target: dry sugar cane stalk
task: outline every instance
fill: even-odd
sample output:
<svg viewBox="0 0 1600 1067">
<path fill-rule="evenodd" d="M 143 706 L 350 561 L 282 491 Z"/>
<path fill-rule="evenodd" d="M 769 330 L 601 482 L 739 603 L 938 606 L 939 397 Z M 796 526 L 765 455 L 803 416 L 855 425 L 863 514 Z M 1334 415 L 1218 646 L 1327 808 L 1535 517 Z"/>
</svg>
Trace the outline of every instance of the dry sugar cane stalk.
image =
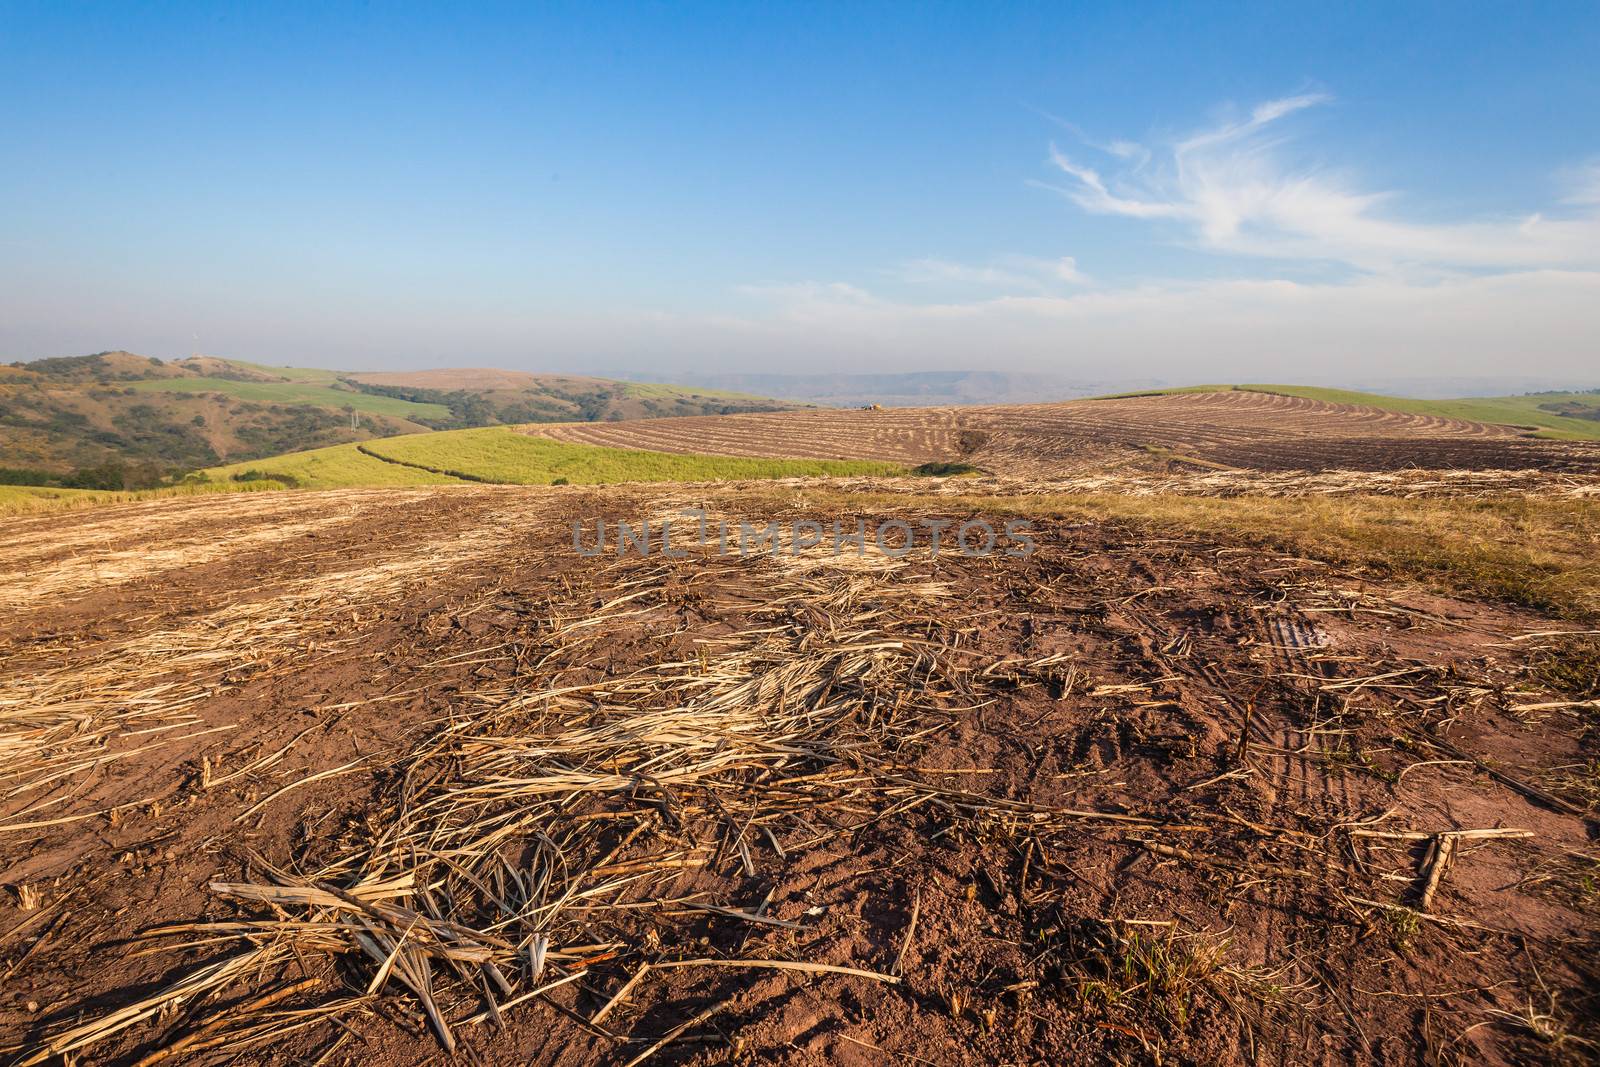
<svg viewBox="0 0 1600 1067">
<path fill-rule="evenodd" d="M 710 914 L 787 929 L 800 924 L 671 892 L 672 879 L 712 860 L 705 832 L 713 820 L 760 828 L 782 857 L 772 819 L 813 817 L 832 826 L 931 793 L 966 819 L 1089 819 L 1157 830 L 1139 816 L 1040 807 L 880 773 L 886 750 L 904 752 L 956 719 L 948 705 L 981 706 L 989 692 L 964 680 L 976 670 L 941 646 L 961 623 L 936 620 L 917 606 L 950 595 L 949 586 L 910 580 L 887 569 L 864 574 L 781 576 L 747 612 L 756 624 L 710 643 L 701 659 L 653 663 L 631 673 L 578 685 L 562 684 L 569 672 L 592 660 L 607 627 L 550 627 L 518 683 L 464 693 L 435 734 L 393 763 L 395 791 L 368 815 L 373 832 L 299 876 L 271 873 L 276 885 L 217 882 L 215 892 L 275 911 L 276 921 L 219 925 L 215 932 L 259 940 L 220 971 L 199 971 L 147 1002 L 56 1038 L 52 1052 L 86 1047 L 179 1001 L 272 971 L 296 954 L 347 954 L 361 961 L 371 990 L 404 985 L 447 1050 L 457 1041 L 441 1007 L 444 991 L 489 999 L 470 1022 L 494 1021 L 511 1008 L 582 976 L 592 964 L 640 950 L 614 941 L 591 946 L 595 909 L 648 908 L 671 902 Z M 662 607 L 660 567 L 629 564 L 614 571 L 635 590 L 590 613 L 590 588 L 580 581 L 570 594 L 581 619 L 648 616 Z M 705 966 L 848 976 L 895 985 L 900 975 L 798 960 L 707 958 L 651 963 L 649 969 Z M 211 1004 L 190 1023 L 204 1028 L 225 1017 L 250 1025 L 250 1000 L 241 1012 Z M 361 761 L 295 781 L 257 806 L 322 777 L 357 768 Z M 919 898 L 895 967 L 903 967 L 920 911 Z M 646 971 L 643 964 L 604 1012 L 614 1012 Z M 507 856 L 514 847 L 532 848 L 531 858 L 513 867 Z M 539 985 L 551 961 L 563 976 Z"/>
<path fill-rule="evenodd" d="M 591 1024 L 596 1026 L 600 1025 L 613 1009 L 623 1002 L 636 985 L 648 974 L 652 967 L 649 962 L 645 962 L 589 1020 Z"/>
<path fill-rule="evenodd" d="M 899 978 L 903 973 L 903 962 L 912 943 L 920 911 L 920 886 L 914 893 L 913 906 L 906 930 L 892 967 L 891 974 Z"/>
<path fill-rule="evenodd" d="M 1454 853 L 1456 841 L 1456 836 L 1449 834 L 1441 834 L 1435 836 L 1430 843 L 1424 863 L 1424 878 L 1418 898 L 1418 911 L 1429 912 L 1435 894 Z"/>
</svg>

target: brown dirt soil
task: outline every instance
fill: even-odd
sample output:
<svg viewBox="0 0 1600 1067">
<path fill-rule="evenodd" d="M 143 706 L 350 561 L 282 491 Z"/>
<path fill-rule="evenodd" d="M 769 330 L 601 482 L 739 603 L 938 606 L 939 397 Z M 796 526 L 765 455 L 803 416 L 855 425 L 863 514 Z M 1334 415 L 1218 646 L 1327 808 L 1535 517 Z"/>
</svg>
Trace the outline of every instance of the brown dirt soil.
<svg viewBox="0 0 1600 1067">
<path fill-rule="evenodd" d="M 1592 694 L 1552 687 L 1551 657 L 1573 657 L 1576 626 L 1505 607 L 1438 596 L 1207 537 L 1152 539 L 1114 523 L 1037 521 L 1033 558 L 828 553 L 785 543 L 776 555 L 580 556 L 572 545 L 573 520 L 758 520 L 922 518 L 761 503 L 737 486 L 476 488 L 203 496 L 0 523 L 9 622 L 0 643 L 0 1057 L 11 1062 L 420 1064 L 425 1063 L 1577 1063 L 1600 1041 L 1595 767 L 1600 756 Z"/>
<path fill-rule="evenodd" d="M 1600 445 L 1528 439 L 1516 428 L 1250 391 L 1227 391 L 1073 401 L 1053 404 L 863 410 L 823 410 L 525 427 L 527 432 L 585 444 L 703 454 L 888 460 L 916 464 L 938 461 L 965 461 L 1000 476 L 1044 478 L 1102 469 L 1234 468 L 1260 470 L 1537 469 L 1600 474 Z"/>
</svg>

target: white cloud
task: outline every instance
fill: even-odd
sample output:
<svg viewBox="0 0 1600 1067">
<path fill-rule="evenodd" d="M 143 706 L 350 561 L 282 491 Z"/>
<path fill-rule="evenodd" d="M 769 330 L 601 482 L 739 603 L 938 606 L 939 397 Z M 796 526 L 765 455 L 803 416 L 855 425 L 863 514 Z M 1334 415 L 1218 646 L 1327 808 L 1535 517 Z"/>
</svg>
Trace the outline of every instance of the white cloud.
<svg viewBox="0 0 1600 1067">
<path fill-rule="evenodd" d="M 1600 205 L 1600 159 L 1568 171 L 1563 177 L 1570 192 L 1564 197 L 1564 202 L 1572 204 L 1589 205 Z"/>
<path fill-rule="evenodd" d="M 1158 145 L 1083 143 L 1108 158 L 1104 172 L 1052 146 L 1050 160 L 1071 182 L 1055 187 L 1082 210 L 1165 228 L 1190 247 L 1232 257 L 1247 254 L 1278 265 L 1262 277 L 1223 281 L 1187 281 L 1158 276 L 1123 285 L 1089 284 L 1074 260 L 1000 256 L 976 265 L 926 258 L 902 264 L 890 277 L 962 299 L 902 301 L 854 288 L 819 284 L 764 291 L 770 302 L 764 315 L 677 326 L 691 333 L 707 327 L 721 338 L 703 342 L 699 351 L 723 350 L 728 343 L 789 355 L 815 367 L 999 367 L 1098 376 L 1116 372 L 1194 380 L 1332 380 L 1403 375 L 1462 377 L 1541 374 L 1590 385 L 1600 379 L 1593 338 L 1600 336 L 1600 163 L 1591 162 L 1563 175 L 1566 194 L 1543 209 L 1506 217 L 1418 223 L 1401 217 L 1391 192 L 1365 189 L 1344 173 L 1289 164 L 1285 126 L 1297 114 L 1330 102 L 1324 94 L 1304 94 L 1261 103 L 1243 116 Z M 1293 263 L 1296 278 L 1328 276 L 1306 268 L 1343 264 L 1342 280 L 1313 283 L 1281 277 Z"/>
<path fill-rule="evenodd" d="M 1149 156 L 1120 147 L 1111 156 L 1138 161 L 1106 175 L 1051 146 L 1050 161 L 1073 182 L 1050 186 L 1090 213 L 1176 222 L 1190 242 L 1212 251 L 1274 258 L 1341 263 L 1371 272 L 1419 267 L 1497 269 L 1600 266 L 1600 168 L 1592 166 L 1576 180 L 1566 213 L 1530 212 L 1516 216 L 1441 223 L 1409 222 L 1383 209 L 1396 198 L 1391 192 L 1359 190 L 1349 179 L 1327 171 L 1293 166 L 1283 158 L 1280 123 L 1293 114 L 1329 102 L 1324 94 L 1308 94 L 1261 103 L 1245 119 L 1203 130 L 1166 145 L 1144 146 Z"/>
<path fill-rule="evenodd" d="M 803 368 L 821 370 L 990 368 L 1021 371 L 1051 371 L 1094 378 L 1160 375 L 1176 380 L 1256 380 L 1317 381 L 1410 375 L 1453 377 L 1539 374 L 1571 377 L 1575 385 L 1600 381 L 1592 339 L 1600 334 L 1600 271 L 1536 270 L 1447 277 L 1420 282 L 1398 275 L 1373 275 L 1342 283 L 1308 283 L 1275 279 L 1193 282 L 1169 281 L 1051 294 L 1009 295 L 965 302 L 915 303 L 831 295 L 832 286 L 803 286 L 801 300 L 773 304 L 762 314 L 708 322 L 683 319 L 656 322 L 657 337 L 694 337 L 693 351 L 735 361 L 738 353 L 759 350 Z"/>
<path fill-rule="evenodd" d="M 1059 290 L 1065 287 L 1089 284 L 1091 280 L 1079 270 L 1074 257 L 1044 258 L 1011 255 L 998 257 L 984 264 L 967 264 L 936 258 L 927 258 L 910 261 L 891 273 L 896 279 L 913 284 L 937 284 L 970 286 L 982 289 L 1017 290 L 1040 293 Z"/>
<path fill-rule="evenodd" d="M 873 309 L 886 306 L 886 302 L 864 289 L 842 282 L 821 283 L 816 282 L 747 285 L 739 287 L 738 292 L 742 295 L 761 302 L 789 319 L 804 319 L 815 315 L 826 316 L 834 314 L 841 308 Z"/>
<path fill-rule="evenodd" d="M 1196 379 L 1314 380 L 1407 374 L 1453 377 L 1540 372 L 1588 384 L 1600 376 L 1592 339 L 1600 335 L 1600 163 L 1590 163 L 1565 175 L 1567 195 L 1543 210 L 1511 217 L 1438 223 L 1410 222 L 1394 212 L 1395 194 L 1368 190 L 1329 169 L 1296 168 L 1287 162 L 1285 126 L 1293 116 L 1330 102 L 1324 94 L 1305 94 L 1264 102 L 1240 117 L 1155 146 L 1120 141 L 1086 146 L 1108 158 L 1105 173 L 1052 146 L 1050 161 L 1071 183 L 1056 188 L 1083 210 L 1174 230 L 1186 245 L 1227 256 L 1252 255 L 1280 265 L 1260 278 L 1192 282 L 1159 276 L 1121 285 L 1089 284 L 1074 260 L 1000 255 L 977 265 L 930 258 L 902 264 L 890 277 L 962 299 L 903 301 L 848 286 L 817 284 L 761 290 L 768 303 L 763 315 L 720 319 L 712 329 L 724 339 L 836 366 L 1000 367 L 1094 375 L 1108 371 Z M 1344 264 L 1343 280 L 1312 283 L 1281 277 L 1291 261 L 1301 279 L 1319 264 Z"/>
</svg>

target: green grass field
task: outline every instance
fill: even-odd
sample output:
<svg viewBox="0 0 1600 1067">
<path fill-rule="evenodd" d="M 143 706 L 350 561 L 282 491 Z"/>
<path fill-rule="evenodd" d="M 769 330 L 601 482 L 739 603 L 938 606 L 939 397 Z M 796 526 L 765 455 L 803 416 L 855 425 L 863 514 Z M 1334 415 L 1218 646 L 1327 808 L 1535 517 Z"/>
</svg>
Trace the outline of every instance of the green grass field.
<svg viewBox="0 0 1600 1067">
<path fill-rule="evenodd" d="M 141 381 L 130 383 L 137 390 L 151 392 L 221 393 L 257 403 L 314 405 L 335 409 L 351 406 L 360 412 L 404 418 L 447 418 L 451 413 L 445 405 L 412 402 L 385 396 L 374 395 L 305 382 L 258 382 L 211 378 L 175 378 Z"/>
<path fill-rule="evenodd" d="M 902 470 L 901 465 L 872 461 L 773 459 L 672 454 L 572 444 L 520 433 L 502 426 L 442 433 L 400 436 L 367 443 L 365 447 L 378 455 L 441 470 L 466 473 L 486 481 L 514 484 L 547 484 L 561 477 L 573 484 L 598 484 L 633 481 L 704 481 L 819 476 L 884 475 Z"/>
<path fill-rule="evenodd" d="M 1541 404 L 1569 401 L 1600 408 L 1600 392 L 1530 394 L 1523 396 L 1427 400 L 1318 387 L 1265 384 L 1202 385 L 1119 394 L 1115 396 L 1141 396 L 1237 390 L 1271 393 L 1337 403 L 1362 405 L 1399 412 L 1532 428 L 1538 437 L 1569 440 L 1600 440 L 1600 420 L 1569 417 L 1540 409 Z"/>
<path fill-rule="evenodd" d="M 332 386 L 336 386 L 344 372 L 313 368 L 305 368 L 285 366 L 272 366 L 235 359 L 225 359 L 225 363 L 254 372 L 273 376 L 284 381 Z"/>
<path fill-rule="evenodd" d="M 470 481 L 527 485 L 550 484 L 562 478 L 571 484 L 603 484 L 636 481 L 706 481 L 817 476 L 852 476 L 901 473 L 900 465 L 873 461 L 767 459 L 670 454 L 573 444 L 519 433 L 505 426 L 387 437 L 357 445 L 343 445 L 228 465 L 204 472 L 215 481 L 250 472 L 286 475 L 303 488 L 329 488 L 374 485 L 426 485 Z"/>
<path fill-rule="evenodd" d="M 221 466 L 201 472 L 215 482 L 250 485 L 261 483 L 234 482 L 234 477 L 252 472 L 288 476 L 297 488 L 322 489 L 374 486 L 399 486 L 461 484 L 461 479 L 386 462 L 363 453 L 352 443 Z"/>
</svg>

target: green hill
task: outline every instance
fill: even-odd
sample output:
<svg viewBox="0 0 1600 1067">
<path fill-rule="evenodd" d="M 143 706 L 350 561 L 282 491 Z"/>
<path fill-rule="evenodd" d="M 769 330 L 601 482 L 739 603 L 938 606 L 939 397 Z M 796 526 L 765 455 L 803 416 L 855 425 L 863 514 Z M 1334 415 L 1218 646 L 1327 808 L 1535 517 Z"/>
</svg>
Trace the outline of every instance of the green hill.
<svg viewBox="0 0 1600 1067">
<path fill-rule="evenodd" d="M 499 425 L 777 410 L 795 405 L 759 397 L 667 385 L 647 385 L 596 378 L 478 369 L 372 373 L 275 366 L 200 355 L 168 362 L 122 351 L 0 365 L 0 483 L 119 491 L 157 486 L 191 470 L 409 433 Z"/>
<path fill-rule="evenodd" d="M 214 392 L 261 404 L 304 405 L 340 410 L 349 407 L 363 413 L 387 415 L 418 421 L 448 419 L 451 410 L 443 404 L 420 403 L 343 388 L 295 382 L 267 382 L 198 377 L 148 380 L 132 383 L 130 387 L 136 391 L 196 393 Z"/>
</svg>

